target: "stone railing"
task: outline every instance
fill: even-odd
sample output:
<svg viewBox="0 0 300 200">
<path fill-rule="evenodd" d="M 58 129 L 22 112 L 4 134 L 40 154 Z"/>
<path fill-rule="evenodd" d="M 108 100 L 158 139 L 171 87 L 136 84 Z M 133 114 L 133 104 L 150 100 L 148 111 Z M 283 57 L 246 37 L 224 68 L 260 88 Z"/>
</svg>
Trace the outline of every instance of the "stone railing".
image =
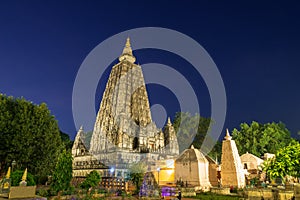
<svg viewBox="0 0 300 200">
<path fill-rule="evenodd" d="M 295 195 L 293 190 L 289 190 L 274 188 L 253 188 L 245 190 L 249 200 L 259 199 L 270 200 L 288 200 L 293 199 L 293 198 Z M 300 200 L 300 198 L 298 198 L 298 200 Z M 297 197 L 295 198 L 297 199 Z"/>
<path fill-rule="evenodd" d="M 229 187 L 227 188 L 222 188 L 212 187 L 211 190 L 212 193 L 223 195 L 227 195 L 230 194 L 230 188 Z"/>
<path fill-rule="evenodd" d="M 9 199 L 14 198 L 18 198 L 22 199 L 27 198 L 31 198 L 35 197 L 36 190 L 36 186 L 24 186 L 26 187 L 18 186 L 12 186 L 11 188 L 10 186 Z"/>
</svg>

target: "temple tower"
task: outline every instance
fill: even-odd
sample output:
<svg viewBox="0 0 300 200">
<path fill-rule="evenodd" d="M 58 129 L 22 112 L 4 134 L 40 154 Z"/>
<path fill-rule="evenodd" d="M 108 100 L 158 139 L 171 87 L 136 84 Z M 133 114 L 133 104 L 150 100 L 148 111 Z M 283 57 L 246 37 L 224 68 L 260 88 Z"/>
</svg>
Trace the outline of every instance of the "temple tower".
<svg viewBox="0 0 300 200">
<path fill-rule="evenodd" d="M 107 83 L 97 116 L 90 144 L 90 152 L 95 155 L 96 154 L 108 152 L 114 152 L 119 150 L 133 152 L 141 152 L 143 153 L 161 151 L 165 145 L 166 139 L 163 133 L 152 121 L 150 107 L 142 70 L 140 65 L 135 64 L 136 59 L 133 55 L 129 37 L 127 39 L 125 46 L 117 64 L 113 66 Z"/>
<path fill-rule="evenodd" d="M 232 186 L 239 188 L 241 188 L 245 187 L 245 176 L 243 168 L 239 154 L 236 145 L 235 141 L 231 139 L 228 129 L 227 128 L 225 139 L 223 140 L 222 147 L 221 167 L 221 171 L 222 185 L 223 186 L 227 187 Z"/>
</svg>

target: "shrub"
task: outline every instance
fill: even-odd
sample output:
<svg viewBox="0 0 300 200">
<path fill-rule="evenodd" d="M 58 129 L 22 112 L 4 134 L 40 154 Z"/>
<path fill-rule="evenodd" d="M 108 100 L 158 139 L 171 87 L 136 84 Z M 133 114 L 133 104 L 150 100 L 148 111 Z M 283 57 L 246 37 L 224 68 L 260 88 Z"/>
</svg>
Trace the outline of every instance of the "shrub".
<svg viewBox="0 0 300 200">
<path fill-rule="evenodd" d="M 72 177 L 72 158 L 73 160 L 71 153 L 64 150 L 60 155 L 58 159 L 52 179 L 51 186 L 51 190 L 56 193 L 57 193 L 70 190 L 71 184 L 70 184 Z"/>
<path fill-rule="evenodd" d="M 42 188 L 37 191 L 37 195 L 44 197 L 48 197 L 49 195 L 49 191 L 45 189 Z"/>
<path fill-rule="evenodd" d="M 11 185 L 14 186 L 19 186 L 20 181 L 21 182 L 23 174 L 24 174 L 24 171 L 18 170 L 14 171 L 13 171 L 11 175 L 11 182 L 12 180 Z M 27 173 L 27 177 L 26 182 L 27 182 L 27 186 L 32 186 L 36 185 L 34 180 L 34 176 L 30 173 Z"/>
<path fill-rule="evenodd" d="M 85 180 L 84 180 L 80 186 L 82 188 L 86 189 L 97 186 L 101 179 L 101 178 L 100 174 L 96 171 L 95 170 L 91 172 L 87 175 L 87 176 Z"/>
</svg>

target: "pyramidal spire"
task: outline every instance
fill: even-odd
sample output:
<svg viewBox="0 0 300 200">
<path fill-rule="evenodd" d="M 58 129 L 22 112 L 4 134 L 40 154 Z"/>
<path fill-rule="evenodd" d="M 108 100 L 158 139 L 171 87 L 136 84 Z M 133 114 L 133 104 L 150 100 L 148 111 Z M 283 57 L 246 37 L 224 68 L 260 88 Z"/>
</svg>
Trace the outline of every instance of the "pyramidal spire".
<svg viewBox="0 0 300 200">
<path fill-rule="evenodd" d="M 130 38 L 128 37 L 126 41 L 126 42 L 125 46 L 123 50 L 123 54 L 127 54 L 132 55 L 132 50 L 130 42 Z"/>
<path fill-rule="evenodd" d="M 169 125 L 172 125 L 170 118 L 171 117 L 168 117 L 167 124 L 167 125 L 171 126 Z"/>
<path fill-rule="evenodd" d="M 22 177 L 22 181 L 26 181 L 27 177 L 27 167 L 24 172 Z"/>
<path fill-rule="evenodd" d="M 9 179 L 10 177 L 11 171 L 11 167 L 9 167 L 6 175 L 6 179 Z"/>
<path fill-rule="evenodd" d="M 225 140 L 231 140 L 231 137 L 228 129 L 226 129 L 226 133 Z"/>
<path fill-rule="evenodd" d="M 125 60 L 130 61 L 128 62 L 134 63 L 136 60 L 137 59 L 133 56 L 132 51 L 131 45 L 130 42 L 130 38 L 128 37 L 126 41 L 126 43 L 121 56 L 119 57 L 119 61 L 121 62 Z"/>
<path fill-rule="evenodd" d="M 79 129 L 81 131 L 83 131 L 83 125 L 81 125 Z"/>
</svg>

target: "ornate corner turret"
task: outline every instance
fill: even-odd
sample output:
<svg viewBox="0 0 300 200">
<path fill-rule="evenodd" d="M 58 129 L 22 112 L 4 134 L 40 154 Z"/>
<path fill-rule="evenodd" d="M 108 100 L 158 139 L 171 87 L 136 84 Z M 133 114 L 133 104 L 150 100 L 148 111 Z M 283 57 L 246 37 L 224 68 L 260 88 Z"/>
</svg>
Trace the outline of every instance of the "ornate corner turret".
<svg viewBox="0 0 300 200">
<path fill-rule="evenodd" d="M 169 153 L 173 155 L 179 155 L 179 147 L 175 130 L 171 122 L 170 117 L 168 117 L 167 123 L 163 130 L 164 134 L 166 150 Z"/>
<path fill-rule="evenodd" d="M 73 157 L 80 156 L 89 155 L 89 152 L 82 139 L 84 133 L 83 126 L 81 126 L 76 135 L 72 148 L 72 155 Z"/>
</svg>

